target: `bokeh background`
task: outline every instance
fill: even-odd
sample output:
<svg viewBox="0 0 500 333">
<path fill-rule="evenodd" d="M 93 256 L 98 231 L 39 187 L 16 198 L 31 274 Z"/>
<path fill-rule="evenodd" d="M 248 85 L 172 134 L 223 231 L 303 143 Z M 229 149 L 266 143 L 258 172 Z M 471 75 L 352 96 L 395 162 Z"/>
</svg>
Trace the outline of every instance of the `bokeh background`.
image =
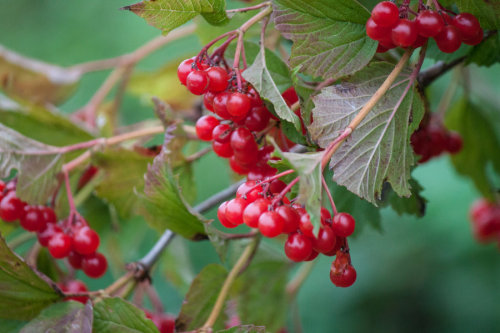
<svg viewBox="0 0 500 333">
<path fill-rule="evenodd" d="M 415 177 L 425 189 L 423 194 L 428 200 L 426 217 L 418 219 L 408 216 L 399 216 L 389 209 L 382 209 L 382 231 L 366 227 L 350 244 L 352 258 L 358 273 L 358 281 L 349 289 L 334 288 L 328 278 L 331 259 L 322 257 L 299 293 L 296 304 L 292 304 L 289 318 L 290 328 L 299 317 L 305 332 L 500 332 L 500 250 L 495 244 L 481 245 L 472 238 L 468 216 L 469 206 L 479 195 L 472 183 L 455 172 L 448 157 L 444 156 L 418 167 L 414 172 Z M 0 44 L 27 56 L 63 66 L 120 55 L 133 50 L 160 33 L 132 13 L 118 10 L 133 1 L 72 0 L 25 0 L 9 1 L 0 1 Z M 164 279 L 170 265 L 175 265 L 175 260 L 192 261 L 183 268 L 187 277 L 199 272 L 206 263 L 219 261 L 209 243 L 183 243 L 177 240 L 160 269 L 155 270 L 154 281 L 169 313 L 178 313 L 182 300 L 182 293 Z M 126 261 L 135 260 L 144 254 L 158 235 L 145 226 L 140 218 L 125 222 L 121 234 L 110 240 L 116 245 L 114 252 L 107 248 L 108 255 L 119 256 Z M 194 165 L 199 201 L 224 188 L 231 182 L 226 162 L 209 155 Z M 500 107 L 500 65 L 488 68 L 471 67 L 471 88 L 478 98 L 486 100 L 483 107 Z M 141 62 L 137 68 L 141 70 L 154 70 L 172 59 L 195 54 L 201 46 L 196 36 L 191 36 L 167 46 Z M 85 74 L 75 95 L 60 107 L 66 112 L 74 111 L 85 104 L 110 71 Z M 120 115 L 123 125 L 153 117 L 151 105 L 145 100 L 126 94 Z M 438 80 L 431 96 L 433 107 L 437 105 L 452 76 L 448 74 Z M 98 281 L 91 281 L 82 277 L 94 289 L 112 281 L 116 269 Z M 263 302 L 272 302 L 272 299 L 263 298 Z M 228 171 L 226 178 L 220 170 Z M 424 67 L 434 62 L 428 61 Z"/>
</svg>

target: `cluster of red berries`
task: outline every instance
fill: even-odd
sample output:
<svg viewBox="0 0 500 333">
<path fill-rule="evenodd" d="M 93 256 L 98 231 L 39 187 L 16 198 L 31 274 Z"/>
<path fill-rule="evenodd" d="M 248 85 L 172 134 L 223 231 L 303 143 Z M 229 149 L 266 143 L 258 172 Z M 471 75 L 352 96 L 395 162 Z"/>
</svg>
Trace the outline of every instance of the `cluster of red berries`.
<svg viewBox="0 0 500 333">
<path fill-rule="evenodd" d="M 387 1 L 383 1 L 375 6 L 372 11 L 370 19 L 366 22 L 366 33 L 370 38 L 379 42 L 377 50 L 380 53 L 396 47 L 408 47 L 417 48 L 425 44 L 428 38 L 432 37 L 441 51 L 447 53 L 453 53 L 460 47 L 462 43 L 469 45 L 477 45 L 483 40 L 483 31 L 476 17 L 469 13 L 462 13 L 452 17 L 444 9 L 440 8 L 436 11 L 430 10 L 422 7 L 414 20 L 408 19 L 408 7 L 402 5 L 399 9 L 393 2 Z"/>
<path fill-rule="evenodd" d="M 249 179 L 262 179 L 275 173 L 275 169 L 271 168 L 267 163 L 273 150 L 273 146 L 265 145 L 260 148 L 257 142 L 259 133 L 267 128 L 272 115 L 264 105 L 258 93 L 246 82 L 242 83 L 247 93 L 239 92 L 230 73 L 221 67 L 211 66 L 205 63 L 199 63 L 195 65 L 195 59 L 187 59 L 178 66 L 178 78 L 192 93 L 197 95 L 204 94 L 204 106 L 216 115 L 205 115 L 198 119 L 195 126 L 198 137 L 202 140 L 212 142 L 212 148 L 217 155 L 224 158 L 228 158 L 231 169 L 238 174 L 247 175 Z"/>
<path fill-rule="evenodd" d="M 318 235 L 313 235 L 313 227 L 308 213 L 303 207 L 297 204 L 292 204 L 290 200 L 284 196 L 288 190 L 286 184 L 280 180 L 276 180 L 258 182 L 250 180 L 240 186 L 237 191 L 235 198 L 221 204 L 218 209 L 217 216 L 222 225 L 228 228 L 234 228 L 245 223 L 248 227 L 258 229 L 263 236 L 273 238 L 283 234 L 287 235 L 284 247 L 285 254 L 293 262 L 310 261 L 316 258 L 319 253 L 329 256 L 338 256 L 332 266 L 330 276 L 333 283 L 340 287 L 347 287 L 353 284 L 356 278 L 356 270 L 351 266 L 346 240 L 354 231 L 356 221 L 349 213 L 338 213 L 332 217 L 327 209 L 321 208 L 321 225 Z"/>
<path fill-rule="evenodd" d="M 438 122 L 422 122 L 422 123 L 418 130 L 413 133 L 411 137 L 411 143 L 415 153 L 421 156 L 419 163 L 424 163 L 432 158 L 440 155 L 445 152 L 452 154 L 456 154 L 462 149 L 463 143 L 461 136 L 458 133 L 449 131 Z"/>
<path fill-rule="evenodd" d="M 472 206 L 470 212 L 470 217 L 472 224 L 474 235 L 479 241 L 484 242 L 492 241 L 496 240 L 500 247 L 500 204 L 491 202 L 483 198 L 475 202 Z"/>
<path fill-rule="evenodd" d="M 88 292 L 87 285 L 86 287 L 85 283 L 79 280 L 70 280 L 63 283 L 58 283 L 59 288 L 65 293 L 75 294 Z M 88 301 L 89 297 L 87 296 L 70 296 L 65 299 L 66 300 L 73 300 L 81 303 L 84 304 Z"/>
<path fill-rule="evenodd" d="M 16 181 L 12 180 L 6 184 L 0 180 L 0 218 L 4 221 L 10 223 L 19 220 L 21 227 L 28 231 L 37 233 L 38 240 L 41 245 L 48 248 L 49 253 L 55 258 L 60 259 L 67 257 L 70 264 L 76 269 L 82 269 L 86 275 L 93 278 L 97 278 L 103 275 L 107 268 L 107 259 L 100 253 L 96 252 L 100 242 L 98 234 L 88 226 L 87 222 L 81 217 L 71 223 L 64 221 L 58 224 L 56 215 L 52 208 L 45 206 L 35 206 L 29 205 L 21 200 L 16 195 Z"/>
</svg>

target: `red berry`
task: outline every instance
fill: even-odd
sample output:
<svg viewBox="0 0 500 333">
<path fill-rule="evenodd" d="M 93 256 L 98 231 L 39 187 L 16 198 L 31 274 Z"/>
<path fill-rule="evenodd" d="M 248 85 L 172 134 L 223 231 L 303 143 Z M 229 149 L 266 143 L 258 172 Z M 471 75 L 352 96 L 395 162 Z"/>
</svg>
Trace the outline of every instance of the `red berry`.
<svg viewBox="0 0 500 333">
<path fill-rule="evenodd" d="M 229 161 L 229 165 L 232 170 L 236 173 L 241 175 L 245 175 L 249 173 L 249 168 L 244 165 L 241 164 L 234 155 L 230 157 Z"/>
<path fill-rule="evenodd" d="M 348 287 L 352 285 L 355 281 L 357 276 L 356 271 L 352 265 L 349 264 L 344 267 L 341 269 L 335 269 L 333 264 L 330 273 L 330 278 L 333 284 L 337 286 L 338 287 Z"/>
<path fill-rule="evenodd" d="M 212 148 L 217 155 L 224 158 L 229 158 L 233 155 L 233 151 L 229 142 L 223 143 L 217 141 L 213 141 L 212 144 Z"/>
<path fill-rule="evenodd" d="M 479 29 L 478 33 L 473 37 L 464 39 L 461 41 L 465 44 L 475 46 L 473 45 L 478 45 L 483 39 L 484 32 L 483 29 Z"/>
<path fill-rule="evenodd" d="M 300 216 L 299 215 L 295 209 L 289 206 L 285 205 L 276 208 L 275 211 L 283 218 L 284 222 L 283 233 L 291 233 L 296 232 L 299 227 Z"/>
<path fill-rule="evenodd" d="M 354 231 L 355 227 L 355 221 L 353 217 L 349 214 L 347 213 L 337 213 L 333 218 L 332 224 L 332 228 L 335 234 L 342 237 L 347 237 L 351 235 Z"/>
<path fill-rule="evenodd" d="M 416 23 L 418 30 L 418 35 L 425 37 L 432 37 L 438 34 L 444 27 L 445 23 L 443 17 L 438 13 L 431 10 L 424 10 L 419 13 L 416 19 Z"/>
<path fill-rule="evenodd" d="M 253 135 L 251 131 L 245 127 L 240 127 L 233 131 L 230 139 L 231 143 L 231 147 L 236 151 L 240 151 L 245 153 L 249 153 L 253 152 L 257 153 L 258 147 Z"/>
<path fill-rule="evenodd" d="M 310 216 L 304 209 L 304 213 L 300 214 L 300 210 L 298 210 L 300 215 L 299 226 L 300 231 L 305 235 L 309 237 L 314 237 L 313 230 L 314 228 L 310 220 Z"/>
<path fill-rule="evenodd" d="M 452 23 L 455 27 L 459 30 L 461 35 L 463 39 L 467 39 L 475 37 L 481 28 L 479 23 L 477 19 L 473 14 L 467 13 L 462 13 L 454 17 Z"/>
<path fill-rule="evenodd" d="M 248 113 L 251 107 L 251 101 L 249 97 L 245 94 L 237 92 L 230 94 L 227 103 L 227 111 L 233 116 L 239 117 L 244 116 Z"/>
<path fill-rule="evenodd" d="M 262 214 L 268 210 L 270 204 L 269 200 L 264 198 L 260 198 L 246 206 L 243 213 L 243 222 L 248 226 L 252 228 L 257 228 L 259 224 L 259 219 Z"/>
<path fill-rule="evenodd" d="M 340 249 L 341 251 L 341 249 L 345 242 L 345 238 L 337 236 L 336 235 L 335 244 L 335 245 L 332 250 L 326 253 L 323 253 L 324 255 L 329 256 L 335 256 Z"/>
<path fill-rule="evenodd" d="M 379 26 L 391 28 L 394 27 L 398 23 L 399 15 L 399 11 L 397 6 L 393 3 L 389 1 L 384 1 L 377 4 L 373 9 L 371 13 L 371 17 Z"/>
<path fill-rule="evenodd" d="M 57 225 L 52 223 L 48 223 L 43 230 L 37 233 L 38 240 L 41 245 L 45 247 L 48 246 L 49 241 L 55 233 L 62 233 L 62 229 L 58 226 Z"/>
<path fill-rule="evenodd" d="M 286 256 L 291 260 L 297 262 L 304 261 L 308 259 L 313 252 L 312 243 L 310 238 L 298 233 L 291 233 L 288 237 L 285 243 L 284 248 Z"/>
<path fill-rule="evenodd" d="M 249 180 L 244 183 L 238 187 L 236 194 L 236 197 L 246 199 L 247 203 L 251 203 L 262 197 L 261 193 L 263 190 L 261 186 L 254 188 L 253 188 L 256 184 L 255 180 L 254 182 Z M 254 189 L 250 190 L 252 188 Z"/>
<path fill-rule="evenodd" d="M 459 30 L 455 26 L 447 25 L 442 30 L 439 34 L 434 37 L 438 47 L 442 52 L 447 53 L 452 53 L 459 49 L 461 44 L 461 38 Z"/>
<path fill-rule="evenodd" d="M 83 255 L 91 254 L 96 251 L 99 245 L 100 241 L 98 234 L 94 230 L 87 226 L 82 226 L 84 227 L 79 228 L 74 232 L 73 237 L 73 247 L 75 251 Z"/>
<path fill-rule="evenodd" d="M 217 214 L 219 221 L 224 227 L 229 228 L 235 228 L 237 225 L 231 223 L 227 220 L 226 215 L 227 201 L 221 204 L 218 209 Z"/>
<path fill-rule="evenodd" d="M 328 225 L 323 225 L 320 229 L 317 237 L 313 238 L 313 249 L 321 253 L 328 253 L 334 249 L 336 244 L 336 236 L 332 229 Z"/>
<path fill-rule="evenodd" d="M 250 131 L 259 132 L 263 130 L 267 127 L 270 118 L 270 114 L 266 107 L 261 106 L 259 107 L 253 107 L 249 112 L 245 120 L 244 124 Z"/>
<path fill-rule="evenodd" d="M 56 223 L 57 221 L 57 217 L 53 209 L 49 207 L 43 207 L 42 210 L 43 215 L 45 223 L 45 224 L 50 223 Z"/>
<path fill-rule="evenodd" d="M 88 290 L 86 286 L 82 281 L 76 280 L 72 280 L 67 282 L 63 285 L 59 285 L 64 293 L 80 293 L 87 292 Z M 74 297 L 67 297 L 66 300 L 72 300 L 85 304 L 89 298 L 85 296 L 76 296 Z"/>
<path fill-rule="evenodd" d="M 265 211 L 260 217 L 258 223 L 258 227 L 260 232 L 265 236 L 271 238 L 275 237 L 282 233 L 285 223 L 281 216 L 277 212 L 273 211 Z"/>
<path fill-rule="evenodd" d="M 26 204 L 17 197 L 15 191 L 10 191 L 4 196 L 0 202 L 0 217 L 3 221 L 8 222 L 13 222 L 19 219 L 22 215 L 24 211 L 24 207 Z"/>
<path fill-rule="evenodd" d="M 482 198 L 473 203 L 473 204 L 470 210 L 470 216 L 471 220 L 478 220 L 482 214 L 486 213 L 495 206 L 490 202 L 483 198 Z"/>
<path fill-rule="evenodd" d="M 230 125 L 226 124 L 219 124 L 213 129 L 212 134 L 212 139 L 215 141 L 222 142 L 220 143 L 225 143 L 230 141 L 230 137 L 232 133 L 232 129 Z"/>
<path fill-rule="evenodd" d="M 325 207 L 321 207 L 320 214 L 321 212 L 321 222 L 326 224 L 327 220 L 331 220 L 331 215 L 329 211 Z"/>
<path fill-rule="evenodd" d="M 384 53 L 388 51 L 389 49 L 385 47 L 381 44 L 379 43 L 376 50 L 377 53 Z"/>
<path fill-rule="evenodd" d="M 186 80 L 188 75 L 193 71 L 192 64 L 194 63 L 194 59 L 186 59 L 178 66 L 177 73 L 179 80 L 181 84 L 186 85 Z"/>
<path fill-rule="evenodd" d="M 214 103 L 215 94 L 209 91 L 207 91 L 204 95 L 203 99 L 203 103 L 206 109 L 212 112 L 214 112 L 214 107 L 213 103 Z"/>
<path fill-rule="evenodd" d="M 158 329 L 160 333 L 174 333 L 175 329 L 175 319 L 174 317 L 167 314 L 151 314 L 147 313 L 147 317 L 151 319 Z"/>
<path fill-rule="evenodd" d="M 448 134 L 446 144 L 446 149 L 449 153 L 454 154 L 455 154 L 461 151 L 463 144 L 462 138 L 461 137 L 458 133 L 452 132 Z"/>
<path fill-rule="evenodd" d="M 92 278 L 98 278 L 102 276 L 105 272 L 107 268 L 107 261 L 104 255 L 100 253 L 96 252 L 95 253 L 85 256 L 82 261 L 82 269 L 86 275 Z"/>
<path fill-rule="evenodd" d="M 0 182 L 0 196 L 1 194 L 4 190 L 6 186 L 5 181 L 4 183 L 1 179 Z"/>
<path fill-rule="evenodd" d="M 416 41 L 413 43 L 412 47 L 414 48 L 418 48 L 422 46 L 427 42 L 428 38 L 418 35 Z"/>
<path fill-rule="evenodd" d="M 289 88 L 282 93 L 282 96 L 286 103 L 290 106 L 299 101 L 299 98 L 293 86 Z"/>
<path fill-rule="evenodd" d="M 82 265 L 83 256 L 80 254 L 74 251 L 71 251 L 68 255 L 68 261 L 73 268 L 77 269 L 81 269 Z"/>
<path fill-rule="evenodd" d="M 392 30 L 392 41 L 394 45 L 404 47 L 408 47 L 412 46 L 415 42 L 417 38 L 418 34 L 418 30 L 415 21 L 411 21 L 407 19 L 400 19 L 397 24 Z"/>
<path fill-rule="evenodd" d="M 391 40 L 391 28 L 379 26 L 372 18 L 369 18 L 365 26 L 367 35 L 372 39 L 375 40 L 380 41 L 384 41 L 384 44 Z"/>
<path fill-rule="evenodd" d="M 72 245 L 72 241 L 71 237 L 62 232 L 54 233 L 48 242 L 48 249 L 51 255 L 55 258 L 60 259 L 68 256 L 71 250 Z"/>
<path fill-rule="evenodd" d="M 227 104 L 228 98 L 231 94 L 228 92 L 222 92 L 214 96 L 213 103 L 214 112 L 219 116 L 224 119 L 231 119 L 231 115 L 229 113 L 227 109 Z"/>
<path fill-rule="evenodd" d="M 244 199 L 240 198 L 235 198 L 228 201 L 226 208 L 226 212 L 225 216 L 229 223 L 231 223 L 235 225 L 239 225 L 243 223 L 243 212 L 247 205 L 247 203 Z"/>
<path fill-rule="evenodd" d="M 223 68 L 219 67 L 212 67 L 207 70 L 207 74 L 209 79 L 209 83 L 208 90 L 211 92 L 219 92 L 223 91 L 227 88 L 228 84 L 228 80 L 229 78 L 227 73 Z"/>
<path fill-rule="evenodd" d="M 28 205 L 24 207 L 23 213 L 20 218 L 20 224 L 25 230 L 33 232 L 37 232 L 43 230 L 46 225 L 44 217 L 42 208 L 38 206 L 32 206 Z"/>
<path fill-rule="evenodd" d="M 209 81 L 207 73 L 205 71 L 193 70 L 187 77 L 186 82 L 186 86 L 190 92 L 194 94 L 195 95 L 200 95 L 204 94 L 207 90 L 208 89 Z"/>
<path fill-rule="evenodd" d="M 209 115 L 206 115 L 199 118 L 196 123 L 195 128 L 198 137 L 202 140 L 207 141 L 211 141 L 212 139 L 212 133 L 215 127 L 219 125 L 219 121 L 218 119 L 214 117 Z"/>
</svg>

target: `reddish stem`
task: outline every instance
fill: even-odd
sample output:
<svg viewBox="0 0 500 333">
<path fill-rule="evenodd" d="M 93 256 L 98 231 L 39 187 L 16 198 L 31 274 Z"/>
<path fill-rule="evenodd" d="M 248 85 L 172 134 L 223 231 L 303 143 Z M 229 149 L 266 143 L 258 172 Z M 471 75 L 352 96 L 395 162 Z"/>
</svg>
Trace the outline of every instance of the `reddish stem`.
<svg viewBox="0 0 500 333">
<path fill-rule="evenodd" d="M 265 7 L 270 6 L 270 2 L 266 2 L 253 6 L 244 8 L 240 8 L 234 9 L 226 10 L 226 13 L 230 13 L 245 12 L 258 9 Z"/>
<path fill-rule="evenodd" d="M 322 182 L 322 184 L 324 188 L 330 202 L 334 215 L 337 215 L 338 212 L 335 204 L 331 193 L 326 183 L 326 181 L 323 175 L 324 174 L 321 174 Z"/>
<path fill-rule="evenodd" d="M 291 169 L 286 171 L 285 171 L 271 177 L 269 177 L 261 181 L 247 190 L 244 194 L 245 195 L 249 193 L 251 191 L 263 185 L 271 182 L 279 178 L 290 174 L 295 172 L 295 170 Z"/>
<path fill-rule="evenodd" d="M 271 206 L 275 206 L 275 204 L 279 202 L 291 189 L 300 179 L 300 177 L 298 176 L 287 185 L 273 200 L 271 204 Z"/>
</svg>

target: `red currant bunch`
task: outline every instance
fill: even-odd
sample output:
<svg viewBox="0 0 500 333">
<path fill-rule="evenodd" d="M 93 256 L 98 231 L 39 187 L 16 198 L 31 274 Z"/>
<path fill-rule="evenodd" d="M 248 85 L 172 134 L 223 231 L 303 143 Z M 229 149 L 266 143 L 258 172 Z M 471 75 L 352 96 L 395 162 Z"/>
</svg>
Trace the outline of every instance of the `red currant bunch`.
<svg viewBox="0 0 500 333">
<path fill-rule="evenodd" d="M 483 198 L 481 198 L 473 204 L 470 210 L 470 217 L 472 224 L 473 232 L 476 238 L 481 242 L 486 242 L 496 240 L 500 244 L 500 204 L 498 203 L 491 202 Z"/>
</svg>

